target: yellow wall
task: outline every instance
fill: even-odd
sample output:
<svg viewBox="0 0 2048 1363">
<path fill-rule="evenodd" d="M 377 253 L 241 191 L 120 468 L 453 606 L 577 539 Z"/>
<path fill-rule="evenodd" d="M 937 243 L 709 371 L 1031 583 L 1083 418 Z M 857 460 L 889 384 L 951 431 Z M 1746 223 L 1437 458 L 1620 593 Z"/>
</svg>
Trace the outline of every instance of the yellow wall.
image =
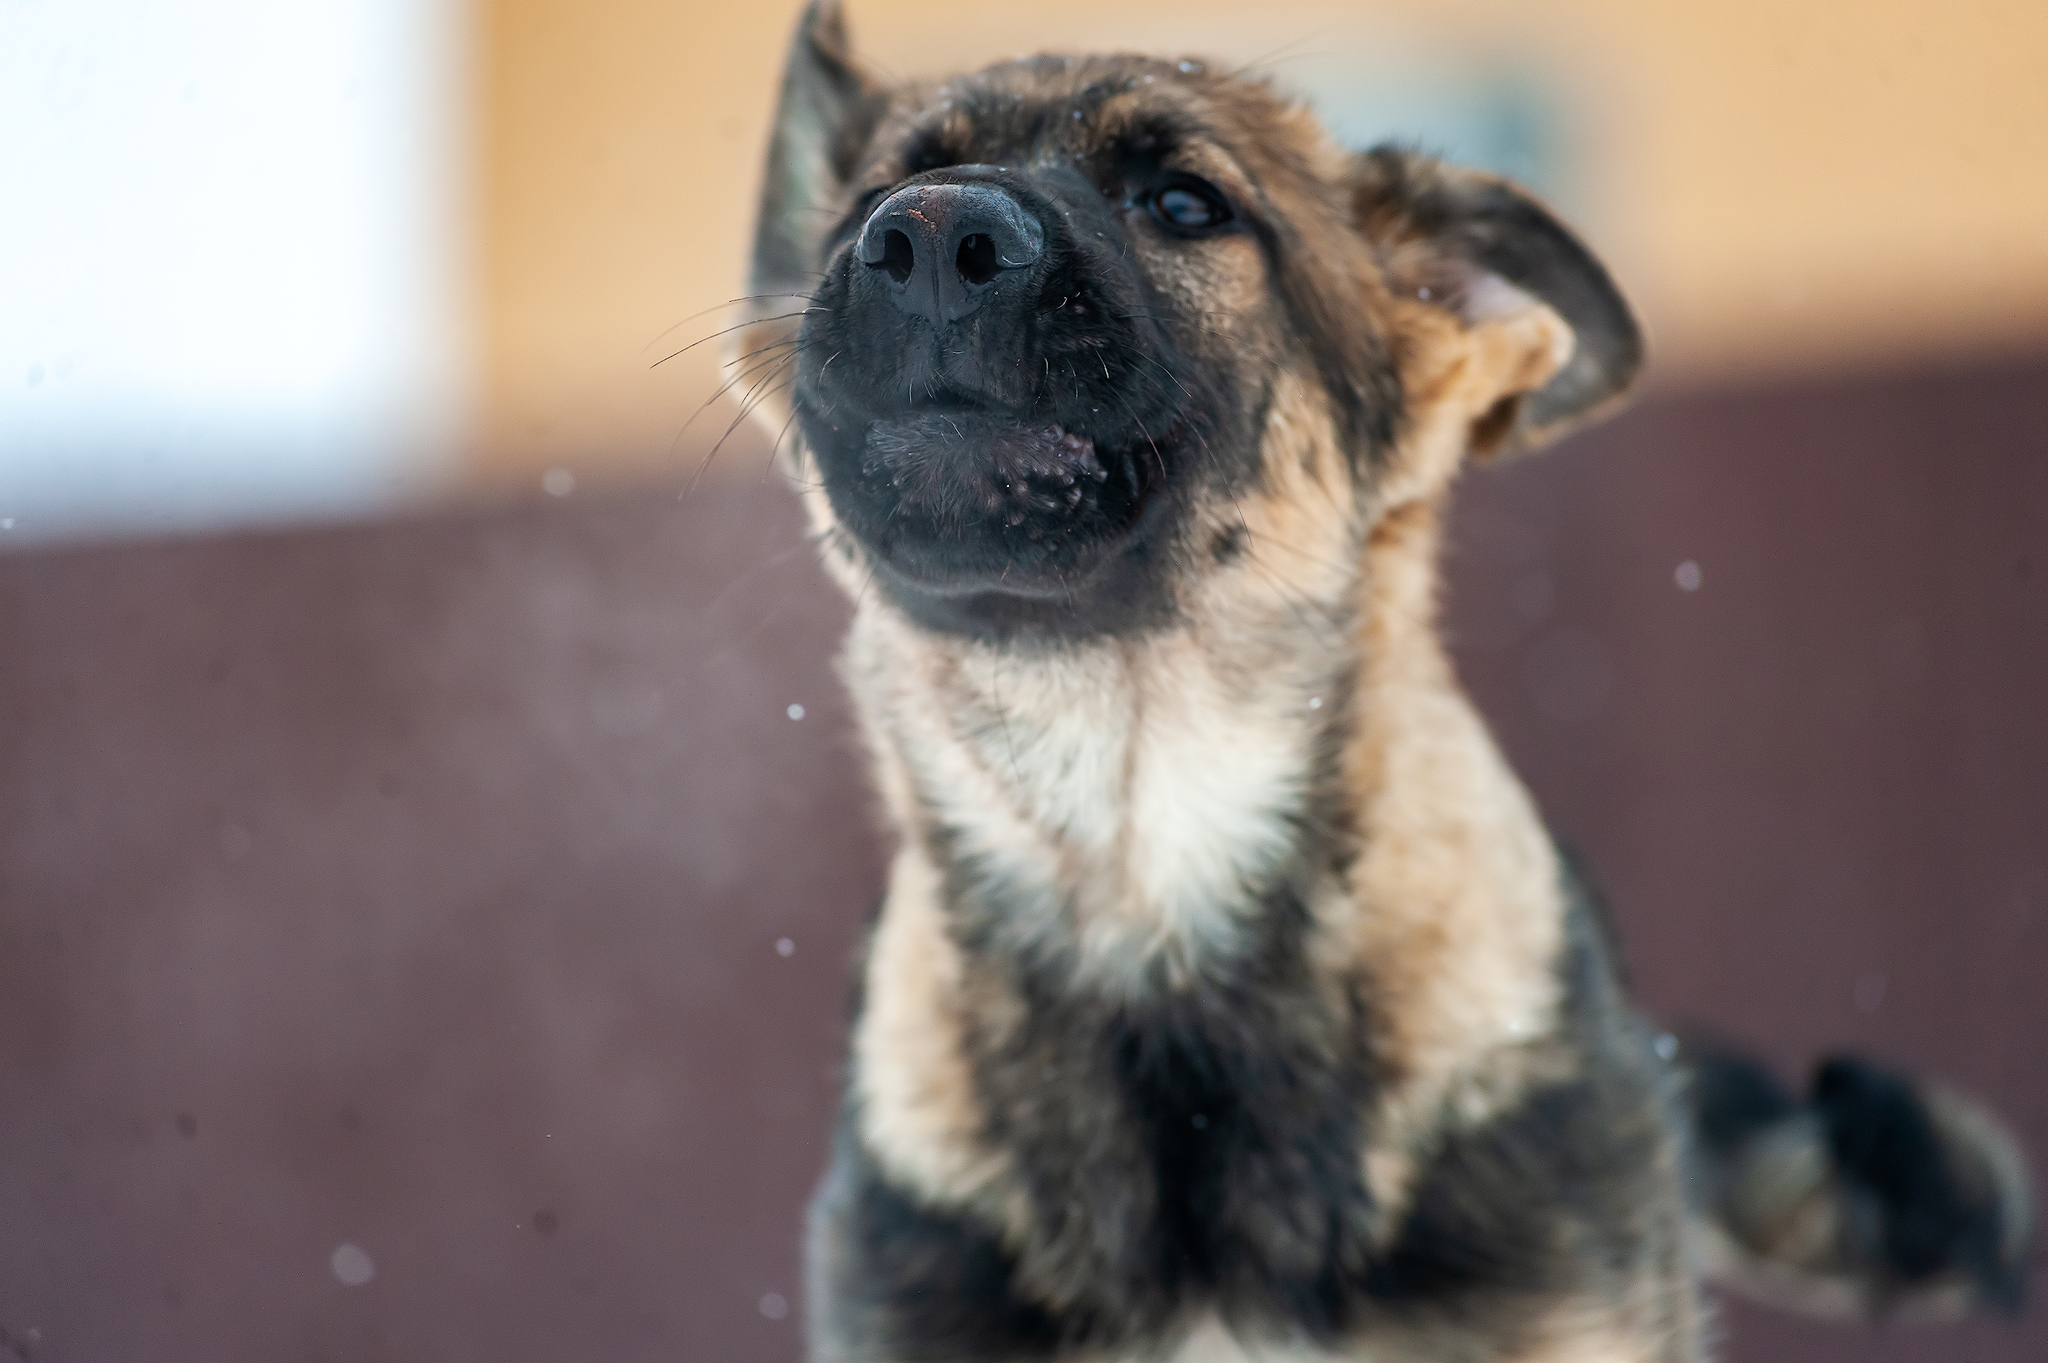
<svg viewBox="0 0 2048 1363">
<path fill-rule="evenodd" d="M 1569 94 L 1580 142 L 1580 219 L 1648 320 L 1658 382 L 1704 382 L 2048 344 L 2048 4 L 2040 0 L 1523 0 L 1382 0 L 1342 5 L 1292 0 L 1252 8 L 1236 0 L 1057 0 L 970 7 L 924 0 L 850 0 L 857 44 L 889 72 L 930 72 L 1047 48 L 1122 47 L 1270 57 L 1277 74 L 1302 50 L 1479 52 L 1539 63 Z M 796 2 L 717 7 L 664 0 L 487 0 L 480 13 L 482 406 L 474 461 L 479 477 L 524 479 L 557 463 L 585 477 L 629 470 L 686 482 L 704 445 L 732 419 L 723 402 L 678 432 L 717 383 L 717 341 L 655 369 L 652 360 L 717 328 L 718 312 L 685 320 L 739 292 L 767 115 Z"/>
</svg>

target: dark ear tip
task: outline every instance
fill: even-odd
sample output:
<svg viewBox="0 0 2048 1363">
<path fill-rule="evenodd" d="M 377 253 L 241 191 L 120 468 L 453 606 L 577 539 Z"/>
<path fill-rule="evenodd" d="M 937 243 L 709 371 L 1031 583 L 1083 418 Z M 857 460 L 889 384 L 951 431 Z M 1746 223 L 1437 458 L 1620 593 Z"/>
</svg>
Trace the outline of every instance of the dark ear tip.
<svg viewBox="0 0 2048 1363">
<path fill-rule="evenodd" d="M 805 35 L 812 46 L 824 55 L 836 60 L 843 60 L 850 55 L 850 50 L 842 0 L 811 0 L 799 21 L 799 31 Z"/>
<path fill-rule="evenodd" d="M 841 98 L 858 100 L 871 92 L 856 59 L 842 0 L 812 0 L 799 20 L 791 55 L 790 79 L 806 67 L 810 79 L 836 91 Z"/>
<path fill-rule="evenodd" d="M 831 203 L 865 147 L 887 105 L 887 92 L 866 75 L 853 56 L 840 0 L 811 0 L 797 20 L 781 81 L 780 95 L 770 130 L 767 164 L 757 216 L 751 287 L 756 292 L 813 288 L 820 231 L 815 210 Z"/>
</svg>

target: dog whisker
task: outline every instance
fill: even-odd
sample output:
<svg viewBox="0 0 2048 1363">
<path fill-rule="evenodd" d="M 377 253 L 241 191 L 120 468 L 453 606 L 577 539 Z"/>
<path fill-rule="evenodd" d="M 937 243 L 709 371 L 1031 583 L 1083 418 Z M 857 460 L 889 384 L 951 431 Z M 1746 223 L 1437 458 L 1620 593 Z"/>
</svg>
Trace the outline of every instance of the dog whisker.
<svg viewBox="0 0 2048 1363">
<path fill-rule="evenodd" d="M 807 307 L 800 310 L 769 317 L 748 320 L 712 333 L 654 361 L 650 368 L 658 367 L 684 354 L 709 341 L 752 326 L 793 319 L 817 312 L 830 310 L 817 307 Z"/>
</svg>

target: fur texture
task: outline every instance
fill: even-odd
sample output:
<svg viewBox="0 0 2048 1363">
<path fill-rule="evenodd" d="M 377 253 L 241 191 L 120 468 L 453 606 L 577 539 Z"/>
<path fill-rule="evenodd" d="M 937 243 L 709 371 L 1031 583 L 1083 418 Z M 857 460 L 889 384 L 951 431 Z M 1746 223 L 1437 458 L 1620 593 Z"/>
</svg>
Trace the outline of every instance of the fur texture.
<svg viewBox="0 0 2048 1363">
<path fill-rule="evenodd" d="M 1848 1284 L 1847 1310 L 1927 1299 L 1962 1307 L 2011 1280 L 2026 1246 L 2024 1178 L 2009 1143 L 1983 1115 L 1858 1069 L 1823 1084 L 1814 1101 L 1747 1108 L 1660 1058 L 1621 988 L 1596 908 L 1458 687 L 1434 628 L 1439 519 L 1465 460 L 1536 444 L 1615 401 L 1641 361 L 1636 323 L 1597 260 L 1536 201 L 1511 185 L 1395 150 L 1348 154 L 1264 85 L 1187 60 L 1033 58 L 941 84 L 883 88 L 853 61 L 836 5 L 805 15 L 786 74 L 756 243 L 754 316 L 735 351 L 790 455 L 829 565 L 858 603 L 844 662 L 900 848 L 865 960 L 842 1125 L 811 1227 L 810 1340 L 818 1363 L 1032 1358 L 1694 1360 L 1703 1353 L 1697 1255 L 1791 1288 Z M 903 289 L 948 269 L 946 313 Z M 934 214 L 990 204 L 980 238 Z M 984 233 L 1021 221 L 1042 233 L 995 248 Z M 1858 1144 L 1875 1111 L 1892 1135 Z"/>
</svg>

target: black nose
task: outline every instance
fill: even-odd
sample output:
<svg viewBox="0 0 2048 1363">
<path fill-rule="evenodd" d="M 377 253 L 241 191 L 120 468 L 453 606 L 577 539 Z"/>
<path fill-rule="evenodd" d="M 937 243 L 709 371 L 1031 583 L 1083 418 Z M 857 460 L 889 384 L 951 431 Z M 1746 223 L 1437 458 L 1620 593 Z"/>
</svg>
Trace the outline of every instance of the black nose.
<svg viewBox="0 0 2048 1363">
<path fill-rule="evenodd" d="M 906 313 L 927 318 L 938 328 L 971 314 L 987 299 L 999 274 L 1033 265 L 1043 254 L 1044 228 L 1015 197 L 990 183 L 948 183 L 913 184 L 888 197 L 867 220 L 859 242 L 859 259 L 872 270 L 887 272 L 895 304 Z"/>
</svg>

